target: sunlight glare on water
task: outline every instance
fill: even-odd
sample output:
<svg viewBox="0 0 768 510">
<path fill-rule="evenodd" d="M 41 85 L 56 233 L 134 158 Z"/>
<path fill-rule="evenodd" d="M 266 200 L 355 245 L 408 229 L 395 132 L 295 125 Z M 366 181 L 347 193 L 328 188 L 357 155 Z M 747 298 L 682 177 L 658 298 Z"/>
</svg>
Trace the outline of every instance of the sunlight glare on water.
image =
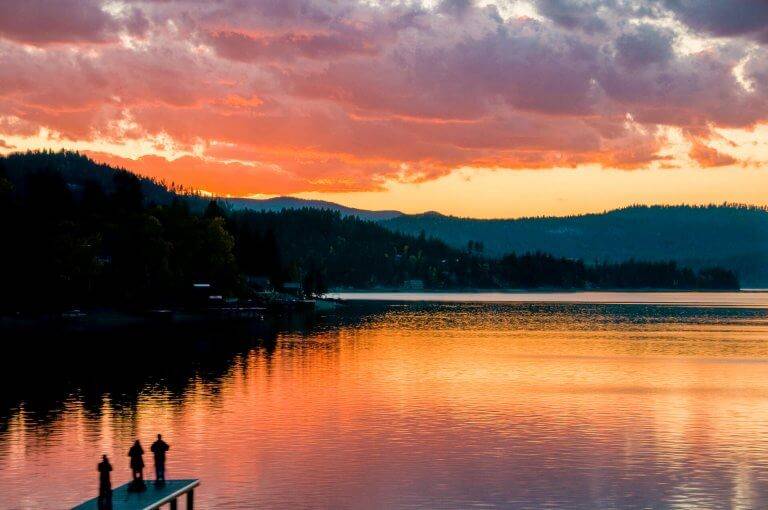
<svg viewBox="0 0 768 510">
<path fill-rule="evenodd" d="M 415 303 L 361 307 L 305 325 L 281 329 L 272 340 L 228 347 L 226 337 L 202 341 L 193 334 L 175 341 L 199 352 L 179 372 L 151 374 L 134 383 L 109 383 L 74 377 L 63 383 L 63 401 L 40 394 L 18 396 L 0 411 L 0 508 L 65 508 L 94 495 L 97 480 L 95 466 L 101 453 L 109 453 L 115 467 L 114 486 L 129 479 L 127 449 L 137 436 L 148 446 L 157 431 L 171 444 L 167 468 L 169 478 L 200 477 L 199 508 L 756 508 L 768 506 L 768 314 L 761 308 L 664 307 L 649 305 L 561 304 Z"/>
</svg>

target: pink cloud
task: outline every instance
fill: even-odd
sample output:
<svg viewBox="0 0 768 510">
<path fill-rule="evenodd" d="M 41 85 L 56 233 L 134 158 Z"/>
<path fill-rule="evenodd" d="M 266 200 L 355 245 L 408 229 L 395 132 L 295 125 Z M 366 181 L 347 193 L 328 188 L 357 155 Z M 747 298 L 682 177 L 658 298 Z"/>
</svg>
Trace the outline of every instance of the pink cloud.
<svg viewBox="0 0 768 510">
<path fill-rule="evenodd" d="M 659 125 L 678 127 L 696 139 L 690 156 L 704 166 L 731 164 L 734 159 L 707 146 L 713 127 L 748 127 L 768 119 L 768 56 L 750 51 L 742 36 L 760 41 L 759 27 L 734 19 L 735 26 L 722 26 L 708 11 L 689 3 L 656 3 L 650 11 L 618 4 L 562 1 L 537 3 L 544 20 L 504 19 L 494 6 L 479 7 L 471 2 L 444 2 L 432 10 L 416 4 L 376 5 L 356 1 L 282 0 L 199 2 L 189 0 L 129 2 L 116 6 L 94 1 L 9 0 L 0 4 L 0 135 L 30 136 L 45 128 L 73 141 L 100 140 L 112 142 L 161 136 L 180 151 L 202 148 L 204 157 L 167 160 L 150 155 L 123 162 L 132 168 L 228 194 L 379 189 L 386 180 L 431 180 L 462 166 L 502 168 L 545 168 L 591 164 L 635 170 L 667 159 L 659 155 L 666 143 Z M 675 50 L 676 33 L 651 21 L 661 14 L 675 17 L 703 36 L 717 36 L 722 43 L 703 52 L 683 54 Z M 748 56 L 743 75 L 754 86 L 746 87 L 735 77 L 734 68 Z"/>
<path fill-rule="evenodd" d="M 110 15 L 100 2 L 92 0 L 20 0 L 0 2 L 0 35 L 21 42 L 41 46 L 58 43 L 105 43 L 117 40 L 119 31 L 124 30 L 135 35 L 142 35 L 148 29 L 148 22 L 141 10 L 133 9 L 118 17 Z"/>
<path fill-rule="evenodd" d="M 211 44 L 218 54 L 225 58 L 247 62 L 253 62 L 262 60 L 279 62 L 300 57 L 319 59 L 331 59 L 353 54 L 371 54 L 376 53 L 377 49 L 374 43 L 366 39 L 364 34 L 358 32 L 330 34 L 313 34 L 287 33 L 278 35 L 256 36 L 233 31 L 219 31 L 209 35 Z"/>
</svg>

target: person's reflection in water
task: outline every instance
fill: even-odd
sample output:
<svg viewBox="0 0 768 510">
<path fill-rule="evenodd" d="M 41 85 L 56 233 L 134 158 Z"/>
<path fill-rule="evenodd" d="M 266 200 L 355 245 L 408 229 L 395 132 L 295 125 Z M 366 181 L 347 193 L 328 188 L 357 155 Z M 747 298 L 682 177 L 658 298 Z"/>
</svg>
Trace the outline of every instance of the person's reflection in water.
<svg viewBox="0 0 768 510">
<path fill-rule="evenodd" d="M 156 475 L 156 483 L 161 484 L 165 484 L 165 467 L 166 453 L 169 449 L 169 445 L 162 440 L 161 434 L 157 434 L 157 439 L 151 446 L 151 450 L 154 455 L 154 460 Z"/>
<path fill-rule="evenodd" d="M 99 492 L 97 502 L 98 510 L 112 510 L 112 491 L 110 474 L 113 468 L 106 455 L 102 455 L 102 460 L 97 467 L 99 474 Z"/>
<path fill-rule="evenodd" d="M 137 439 L 127 454 L 130 458 L 130 467 L 132 471 L 132 481 L 129 487 L 129 491 L 139 492 L 145 490 L 146 488 L 143 477 L 143 469 L 145 465 L 143 459 L 143 455 L 144 451 L 138 439 Z"/>
</svg>

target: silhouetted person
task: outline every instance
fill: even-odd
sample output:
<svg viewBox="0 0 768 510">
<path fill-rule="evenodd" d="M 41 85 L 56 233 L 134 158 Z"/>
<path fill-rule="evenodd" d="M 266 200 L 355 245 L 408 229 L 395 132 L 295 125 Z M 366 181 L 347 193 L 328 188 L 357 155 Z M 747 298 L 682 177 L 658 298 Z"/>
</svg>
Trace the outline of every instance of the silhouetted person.
<svg viewBox="0 0 768 510">
<path fill-rule="evenodd" d="M 166 453 L 169 449 L 169 445 L 162 440 L 161 434 L 157 434 L 157 439 L 151 446 L 151 450 L 154 455 L 154 461 L 156 473 L 156 482 L 165 483 L 165 467 Z"/>
<path fill-rule="evenodd" d="M 145 486 L 143 476 L 143 469 L 145 465 L 143 459 L 143 455 L 144 451 L 138 439 L 137 439 L 127 454 L 130 458 L 130 467 L 132 471 L 132 481 L 129 490 L 136 491 L 141 491 L 145 489 Z"/>
<path fill-rule="evenodd" d="M 97 467 L 99 474 L 99 492 L 97 502 L 98 510 L 112 510 L 112 491 L 110 474 L 113 468 L 106 455 L 102 455 L 102 460 Z"/>
</svg>

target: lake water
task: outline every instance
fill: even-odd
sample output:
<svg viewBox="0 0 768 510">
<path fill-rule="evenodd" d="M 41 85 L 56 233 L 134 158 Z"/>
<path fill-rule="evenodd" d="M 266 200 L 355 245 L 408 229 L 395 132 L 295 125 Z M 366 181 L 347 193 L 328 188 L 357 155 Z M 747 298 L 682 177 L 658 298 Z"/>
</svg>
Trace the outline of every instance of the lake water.
<svg viewBox="0 0 768 510">
<path fill-rule="evenodd" d="M 605 302 L 473 302 L 469 296 L 447 302 L 409 302 L 357 303 L 338 313 L 259 324 L 138 330 L 120 334 L 63 335 L 54 332 L 22 342 L 14 356 L 3 357 L 0 409 L 0 509 L 66 508 L 95 494 L 97 480 L 95 466 L 103 452 L 112 458 L 114 486 L 129 479 L 127 450 L 137 436 L 147 448 L 158 431 L 169 441 L 168 478 L 202 478 L 196 498 L 200 508 L 430 508 L 453 509 L 484 508 L 765 508 L 768 498 L 768 293 L 687 295 L 683 303 L 670 304 L 669 296 L 645 294 L 641 305 Z"/>
<path fill-rule="evenodd" d="M 470 293 L 444 292 L 435 293 L 425 292 L 335 292 L 328 295 L 332 298 L 353 301 L 421 302 L 523 303 L 598 304 L 657 304 L 664 305 L 767 308 L 766 291 L 755 290 L 738 292 L 624 292 L 586 291 L 560 292 L 479 292 Z"/>
</svg>

